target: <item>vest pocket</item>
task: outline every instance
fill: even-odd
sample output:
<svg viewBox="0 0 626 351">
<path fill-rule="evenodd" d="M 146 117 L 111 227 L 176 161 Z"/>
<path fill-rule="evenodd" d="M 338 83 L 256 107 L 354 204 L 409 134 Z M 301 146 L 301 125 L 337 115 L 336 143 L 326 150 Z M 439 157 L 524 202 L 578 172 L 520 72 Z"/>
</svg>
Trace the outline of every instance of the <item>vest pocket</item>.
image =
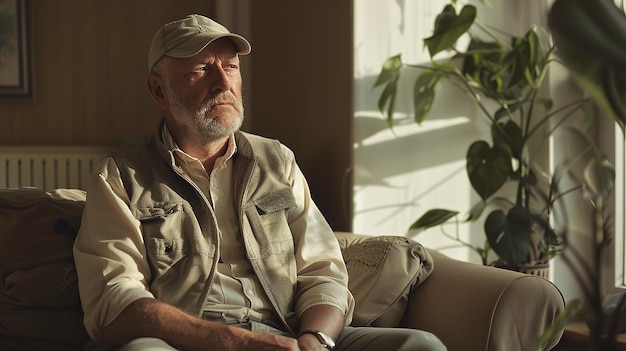
<svg viewBox="0 0 626 351">
<path fill-rule="evenodd" d="M 181 241 L 170 239 L 157 238 L 151 237 L 153 238 L 147 238 L 146 244 L 150 265 L 154 273 L 156 273 L 155 277 L 163 276 L 172 266 L 187 256 L 188 253 L 183 251 L 183 244 Z"/>
<path fill-rule="evenodd" d="M 277 211 L 288 209 L 296 206 L 295 199 L 291 190 L 289 188 L 284 190 L 264 195 L 258 199 L 254 200 L 254 203 L 258 210 L 260 215 L 264 215 L 269 213 L 273 213 Z"/>
<path fill-rule="evenodd" d="M 254 200 L 254 205 L 247 208 L 246 213 L 252 227 L 252 231 L 259 245 L 259 256 L 264 257 L 271 255 L 282 255 L 294 252 L 293 238 L 287 220 L 287 211 L 291 208 L 296 206 L 295 199 L 290 189 L 281 191 L 267 194 L 258 199 Z"/>
<path fill-rule="evenodd" d="M 171 267 L 190 255 L 199 254 L 208 255 L 208 244 L 202 236 L 199 226 L 189 207 L 190 215 L 185 214 L 187 207 L 182 204 L 156 204 L 148 208 L 139 209 L 141 225 L 150 265 L 156 278 L 164 275 Z"/>
</svg>

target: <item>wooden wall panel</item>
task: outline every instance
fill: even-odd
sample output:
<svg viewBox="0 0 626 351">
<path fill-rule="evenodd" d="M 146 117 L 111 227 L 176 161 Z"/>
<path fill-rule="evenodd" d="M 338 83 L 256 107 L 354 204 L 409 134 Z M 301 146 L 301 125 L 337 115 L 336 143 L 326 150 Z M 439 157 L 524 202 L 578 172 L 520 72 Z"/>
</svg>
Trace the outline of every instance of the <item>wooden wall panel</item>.
<svg viewBox="0 0 626 351">
<path fill-rule="evenodd" d="M 335 230 L 350 230 L 352 210 L 352 174 L 353 76 L 352 1 L 323 0 L 309 1 L 273 0 L 270 7 L 266 2 L 251 1 L 252 7 L 251 14 L 252 51 L 250 58 L 252 77 L 251 88 L 245 96 L 252 106 L 249 112 L 251 131 L 279 139 L 294 150 L 299 164 L 308 180 L 315 201 Z M 254 16 L 260 13 L 264 16 Z"/>
<path fill-rule="evenodd" d="M 154 32 L 164 23 L 192 13 L 200 13 L 210 16 L 214 13 L 212 1 L 200 0 L 106 0 L 30 0 L 30 13 L 35 83 L 35 96 L 32 100 L 18 99 L 0 99 L 0 145 L 76 145 L 120 143 L 151 132 L 160 118 L 160 113 L 151 100 L 145 87 L 145 77 L 147 73 L 147 51 Z"/>
</svg>

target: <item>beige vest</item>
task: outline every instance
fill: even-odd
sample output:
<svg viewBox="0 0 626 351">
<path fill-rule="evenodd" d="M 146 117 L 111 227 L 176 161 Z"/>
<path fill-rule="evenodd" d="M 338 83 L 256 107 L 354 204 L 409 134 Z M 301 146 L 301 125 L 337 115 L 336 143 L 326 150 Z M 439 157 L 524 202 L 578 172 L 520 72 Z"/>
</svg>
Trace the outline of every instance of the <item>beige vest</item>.
<svg viewBox="0 0 626 351">
<path fill-rule="evenodd" d="M 142 224 L 142 229 L 152 275 L 148 282 L 150 289 L 157 299 L 167 302 L 197 316 L 201 315 L 202 307 L 214 278 L 220 243 L 217 234 L 217 220 L 212 208 L 201 192 L 174 162 L 174 156 L 162 143 L 158 130 L 154 135 L 125 152 L 114 157 L 130 200 L 130 208 L 133 214 Z M 277 141 L 243 133 L 238 131 L 235 136 L 238 150 L 233 159 L 233 185 L 242 238 L 251 264 L 278 315 L 288 327 L 297 330 L 293 309 L 293 300 L 296 287 L 297 271 L 294 254 L 294 244 L 287 220 L 287 210 L 296 205 L 285 170 L 291 160 L 286 159 Z"/>
</svg>

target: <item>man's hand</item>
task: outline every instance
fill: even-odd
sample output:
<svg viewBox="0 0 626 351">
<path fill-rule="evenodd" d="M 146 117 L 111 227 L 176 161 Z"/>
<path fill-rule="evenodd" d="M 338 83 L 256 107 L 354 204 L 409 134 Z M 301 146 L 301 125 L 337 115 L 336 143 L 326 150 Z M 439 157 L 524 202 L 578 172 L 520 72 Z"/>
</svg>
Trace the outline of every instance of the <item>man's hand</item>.
<svg viewBox="0 0 626 351">
<path fill-rule="evenodd" d="M 252 333 L 245 346 L 242 350 L 257 351 L 290 351 L 313 350 L 318 350 L 316 349 L 303 349 L 299 347 L 299 341 L 293 338 L 274 334 L 256 333 Z"/>
<path fill-rule="evenodd" d="M 192 351 L 203 351 L 217 349 L 227 351 L 300 351 L 298 340 L 280 335 L 255 333 L 243 328 L 225 325 L 200 319 L 189 315 L 174 307 L 154 299 L 145 298 L 134 301 L 126 308 L 115 321 L 102 330 L 104 339 L 120 344 L 124 344 L 138 337 L 156 337 L 173 346 Z"/>
</svg>

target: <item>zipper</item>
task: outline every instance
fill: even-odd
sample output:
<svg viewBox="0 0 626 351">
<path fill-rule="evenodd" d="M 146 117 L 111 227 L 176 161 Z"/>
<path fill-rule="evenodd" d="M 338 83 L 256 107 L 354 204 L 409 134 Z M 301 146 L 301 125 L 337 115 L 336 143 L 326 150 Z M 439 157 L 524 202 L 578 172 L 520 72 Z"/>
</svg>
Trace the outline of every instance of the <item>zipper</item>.
<svg viewBox="0 0 626 351">
<path fill-rule="evenodd" d="M 290 316 L 283 316 L 280 308 L 273 295 L 268 287 L 268 283 L 265 277 L 261 277 L 258 273 L 263 271 L 258 266 L 257 261 L 253 262 L 249 262 L 256 273 L 260 284 L 276 312 L 281 323 L 286 327 L 288 332 L 290 332 L 294 335 L 296 335 L 287 320 Z M 244 216 L 244 201 L 247 197 L 252 171 L 258 165 L 258 158 L 255 157 L 252 161 L 252 164 L 245 169 L 246 173 L 244 176 L 246 182 L 239 200 L 240 208 L 240 221 Z M 244 234 L 243 225 L 242 226 L 242 237 L 247 253 L 249 249 L 249 245 L 247 243 L 248 239 Z"/>
<path fill-rule="evenodd" d="M 218 234 L 218 227 L 216 221 L 216 215 L 208 199 L 197 185 L 177 166 L 173 163 L 172 167 L 176 173 L 190 185 L 203 200 L 205 207 L 212 215 L 211 217 L 213 225 L 213 239 L 215 243 L 215 251 L 214 256 L 220 255 L 221 245 Z M 209 273 L 209 278 L 205 284 L 201 294 L 201 297 L 193 312 L 198 317 L 202 317 L 204 302 L 205 302 L 209 292 L 209 288 L 212 284 L 214 280 L 217 267 L 217 260 L 215 257 Z"/>
</svg>

